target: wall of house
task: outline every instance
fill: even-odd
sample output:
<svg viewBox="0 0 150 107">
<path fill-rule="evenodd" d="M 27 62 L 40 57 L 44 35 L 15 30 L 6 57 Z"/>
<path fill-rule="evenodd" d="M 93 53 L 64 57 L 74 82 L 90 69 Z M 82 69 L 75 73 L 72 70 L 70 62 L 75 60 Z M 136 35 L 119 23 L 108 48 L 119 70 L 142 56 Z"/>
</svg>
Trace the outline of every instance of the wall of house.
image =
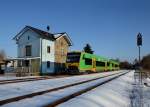
<svg viewBox="0 0 150 107">
<path fill-rule="evenodd" d="M 68 44 L 63 36 L 61 37 L 60 38 L 56 40 L 55 45 L 55 62 L 60 63 L 65 63 L 66 62 L 66 58 L 69 46 L 68 45 Z"/>
<path fill-rule="evenodd" d="M 32 56 L 30 57 L 39 57 L 40 55 L 40 40 L 39 35 L 31 30 L 26 30 L 22 35 L 19 40 L 18 43 L 18 57 L 26 57 L 25 46 L 28 45 L 32 45 Z M 29 35 L 29 39 L 28 41 L 28 37 Z"/>
<path fill-rule="evenodd" d="M 69 47 L 67 42 L 63 36 L 59 38 L 55 41 L 55 64 L 56 62 L 55 71 L 57 72 L 65 70 L 62 68 L 64 68 L 64 64 L 66 61 L 67 54 L 68 50 Z"/>
<path fill-rule="evenodd" d="M 42 73 L 54 73 L 54 64 L 55 60 L 54 55 L 54 49 L 55 51 L 54 46 L 54 41 L 49 40 L 45 39 L 42 39 L 42 57 L 41 55 L 42 59 Z M 50 61 L 50 68 L 47 68 L 47 61 Z M 50 46 L 50 53 L 47 52 L 47 46 Z"/>
</svg>

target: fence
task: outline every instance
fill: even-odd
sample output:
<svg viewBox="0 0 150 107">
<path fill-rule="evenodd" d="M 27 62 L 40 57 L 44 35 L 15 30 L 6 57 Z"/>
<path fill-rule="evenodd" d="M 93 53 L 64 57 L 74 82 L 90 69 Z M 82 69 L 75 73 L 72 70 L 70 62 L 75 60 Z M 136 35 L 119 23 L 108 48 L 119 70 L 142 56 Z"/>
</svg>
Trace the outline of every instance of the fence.
<svg viewBox="0 0 150 107">
<path fill-rule="evenodd" d="M 7 74 L 12 73 L 18 77 L 27 76 L 36 76 L 40 75 L 39 69 L 35 67 L 14 67 L 16 68 L 7 69 L 5 73 Z"/>
</svg>

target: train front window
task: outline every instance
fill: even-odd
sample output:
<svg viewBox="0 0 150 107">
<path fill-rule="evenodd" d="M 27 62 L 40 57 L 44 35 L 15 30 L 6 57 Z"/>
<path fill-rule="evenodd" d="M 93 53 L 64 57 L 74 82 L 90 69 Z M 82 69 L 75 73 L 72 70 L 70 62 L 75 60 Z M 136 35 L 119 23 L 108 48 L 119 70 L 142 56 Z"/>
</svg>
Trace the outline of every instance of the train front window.
<svg viewBox="0 0 150 107">
<path fill-rule="evenodd" d="M 67 62 L 79 62 L 81 53 L 68 53 L 67 56 Z"/>
</svg>

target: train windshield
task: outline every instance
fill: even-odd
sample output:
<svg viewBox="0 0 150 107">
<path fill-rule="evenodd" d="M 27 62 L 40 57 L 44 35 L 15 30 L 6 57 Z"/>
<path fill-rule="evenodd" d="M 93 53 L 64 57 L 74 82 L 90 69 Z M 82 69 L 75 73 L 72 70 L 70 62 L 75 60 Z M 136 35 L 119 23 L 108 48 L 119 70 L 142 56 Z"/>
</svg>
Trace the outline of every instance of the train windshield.
<svg viewBox="0 0 150 107">
<path fill-rule="evenodd" d="M 68 53 L 67 56 L 67 62 L 79 62 L 81 53 Z"/>
</svg>

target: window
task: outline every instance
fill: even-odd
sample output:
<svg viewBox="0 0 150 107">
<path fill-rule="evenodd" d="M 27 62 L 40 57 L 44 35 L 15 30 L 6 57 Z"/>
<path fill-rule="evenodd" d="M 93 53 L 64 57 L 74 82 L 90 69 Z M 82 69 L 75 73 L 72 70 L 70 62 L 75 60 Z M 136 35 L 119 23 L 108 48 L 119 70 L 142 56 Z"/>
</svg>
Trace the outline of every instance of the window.
<svg viewBox="0 0 150 107">
<path fill-rule="evenodd" d="M 26 56 L 31 56 L 31 50 L 32 46 L 31 45 L 27 45 L 25 48 L 26 52 Z"/>
<path fill-rule="evenodd" d="M 30 36 L 28 36 L 28 41 L 30 38 Z"/>
<path fill-rule="evenodd" d="M 96 66 L 100 66 L 104 67 L 105 66 L 105 62 L 96 61 Z"/>
<path fill-rule="evenodd" d="M 115 67 L 115 64 L 112 64 L 112 67 Z"/>
<path fill-rule="evenodd" d="M 47 68 L 50 68 L 50 61 L 47 61 Z"/>
<path fill-rule="evenodd" d="M 47 53 L 50 53 L 50 46 L 47 46 Z"/>
<path fill-rule="evenodd" d="M 67 53 L 67 62 L 78 62 L 79 63 L 81 53 Z"/>
<path fill-rule="evenodd" d="M 110 64 L 111 63 L 107 62 L 107 66 L 110 66 Z"/>
<path fill-rule="evenodd" d="M 92 59 L 86 58 L 85 59 L 85 64 L 88 65 L 92 65 Z"/>
<path fill-rule="evenodd" d="M 115 63 L 115 67 L 118 67 L 117 63 L 116 65 Z"/>
</svg>

